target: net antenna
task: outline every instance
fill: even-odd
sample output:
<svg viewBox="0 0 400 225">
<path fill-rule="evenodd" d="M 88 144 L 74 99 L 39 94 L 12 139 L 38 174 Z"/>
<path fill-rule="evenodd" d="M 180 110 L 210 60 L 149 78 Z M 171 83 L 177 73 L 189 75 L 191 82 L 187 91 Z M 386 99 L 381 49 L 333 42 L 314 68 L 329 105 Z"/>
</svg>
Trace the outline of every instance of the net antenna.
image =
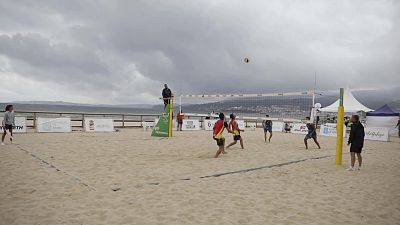
<svg viewBox="0 0 400 225">
<path fill-rule="evenodd" d="M 313 121 L 315 120 L 316 115 L 317 111 L 316 113 L 315 97 L 316 93 L 317 75 L 315 70 L 314 77 L 314 83 L 312 95 L 312 107 L 310 115 L 310 120 Z"/>
<path fill-rule="evenodd" d="M 314 79 L 314 85 L 313 89 L 312 102 L 313 108 L 315 105 L 315 95 L 316 91 L 317 79 L 317 75 L 315 70 Z"/>
</svg>

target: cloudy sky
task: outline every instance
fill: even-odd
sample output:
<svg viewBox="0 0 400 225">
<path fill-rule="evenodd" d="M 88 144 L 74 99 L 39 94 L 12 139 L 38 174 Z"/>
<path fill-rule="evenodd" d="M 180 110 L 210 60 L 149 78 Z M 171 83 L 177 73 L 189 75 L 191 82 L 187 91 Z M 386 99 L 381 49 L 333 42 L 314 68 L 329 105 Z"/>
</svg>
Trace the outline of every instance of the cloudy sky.
<svg viewBox="0 0 400 225">
<path fill-rule="evenodd" d="M 157 102 L 163 84 L 167 82 L 176 94 L 223 93 L 262 93 L 310 90 L 313 85 L 314 70 L 318 76 L 318 90 L 329 90 L 348 85 L 352 88 L 384 88 L 400 86 L 400 1 L 382 1 L 359 0 L 348 1 L 316 0 L 312 1 L 258 0 L 245 1 L 241 0 L 170 0 L 96 1 L 92 0 L 42 1 L 2 0 L 0 6 L 0 102 L 40 100 L 114 104 Z M 249 64 L 242 62 L 245 57 L 251 59 Z"/>
</svg>

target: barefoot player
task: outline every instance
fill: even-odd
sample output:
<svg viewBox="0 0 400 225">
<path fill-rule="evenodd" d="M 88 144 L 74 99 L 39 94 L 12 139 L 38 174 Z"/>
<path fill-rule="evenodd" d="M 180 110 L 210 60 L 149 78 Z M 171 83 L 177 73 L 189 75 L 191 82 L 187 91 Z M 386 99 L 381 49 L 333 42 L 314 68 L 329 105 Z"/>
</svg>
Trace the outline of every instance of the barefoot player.
<svg viewBox="0 0 400 225">
<path fill-rule="evenodd" d="M 226 149 L 227 149 L 232 146 L 236 144 L 239 139 L 241 147 L 243 150 L 244 148 L 243 143 L 243 139 L 241 137 L 240 132 L 245 130 L 242 130 L 240 129 L 236 120 L 236 115 L 232 114 L 230 114 L 230 117 L 231 121 L 229 123 L 229 127 L 230 129 L 233 133 L 233 137 L 234 141 L 227 146 Z"/>
<path fill-rule="evenodd" d="M 270 134 L 269 138 L 268 139 L 269 142 L 271 142 L 272 134 L 272 128 L 273 124 L 271 120 L 269 119 L 269 115 L 266 115 L 266 119 L 263 121 L 264 135 L 265 143 L 267 140 L 267 132 L 271 133 Z"/>
<path fill-rule="evenodd" d="M 227 128 L 228 132 L 232 133 L 232 132 L 229 127 L 227 122 L 225 122 L 225 117 L 223 113 L 220 113 L 219 116 L 219 120 L 214 124 L 213 131 L 213 139 L 216 140 L 217 144 L 219 147 L 218 151 L 216 152 L 215 157 L 216 159 L 221 153 L 225 154 L 226 153 L 224 147 L 225 149 L 225 139 L 222 135 L 222 134 L 225 128 L 226 130 Z"/>
<path fill-rule="evenodd" d="M 313 139 L 316 144 L 320 150 L 321 148 L 319 142 L 317 140 L 317 136 L 315 124 L 310 121 L 310 117 L 306 117 L 307 121 L 306 127 L 307 125 L 308 132 L 304 139 L 304 143 L 306 147 L 307 150 L 308 148 L 308 142 L 307 144 L 308 139 Z"/>
</svg>

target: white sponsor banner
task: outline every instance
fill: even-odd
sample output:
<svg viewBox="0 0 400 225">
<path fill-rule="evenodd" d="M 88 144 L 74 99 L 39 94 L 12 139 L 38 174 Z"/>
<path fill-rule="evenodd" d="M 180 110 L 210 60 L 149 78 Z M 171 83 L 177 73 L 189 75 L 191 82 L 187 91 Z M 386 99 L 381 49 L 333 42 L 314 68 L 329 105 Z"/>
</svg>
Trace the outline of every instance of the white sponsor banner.
<svg viewBox="0 0 400 225">
<path fill-rule="evenodd" d="M 36 126 L 37 132 L 71 132 L 71 120 L 69 117 L 51 118 L 44 118 L 38 117 L 37 120 L 37 128 Z"/>
<path fill-rule="evenodd" d="M 204 120 L 204 129 L 207 130 L 211 130 L 212 132 L 215 122 L 216 124 L 217 120 Z"/>
<path fill-rule="evenodd" d="M 398 128 L 396 128 L 396 125 L 398 121 L 399 117 L 397 116 L 367 116 L 366 119 L 366 127 L 377 127 L 388 128 L 389 132 L 389 135 L 393 136 L 397 136 L 398 134 Z"/>
<path fill-rule="evenodd" d="M 337 137 L 337 133 L 336 124 L 323 124 L 325 125 L 321 125 L 320 130 L 320 135 L 325 136 L 333 137 Z M 343 130 L 343 137 L 346 137 L 346 128 L 344 125 Z"/>
<path fill-rule="evenodd" d="M 15 126 L 13 126 L 13 133 L 26 133 L 26 117 L 15 117 L 15 121 L 14 122 Z M 3 130 L 3 117 L 0 117 L 0 131 L 1 133 L 5 132 Z"/>
<path fill-rule="evenodd" d="M 84 131 L 91 132 L 110 132 L 114 131 L 114 122 L 112 119 L 102 118 L 85 118 L 84 123 Z"/>
<path fill-rule="evenodd" d="M 237 120 L 238 126 L 240 130 L 245 130 L 245 124 L 244 120 Z"/>
<path fill-rule="evenodd" d="M 389 141 L 389 130 L 388 128 L 374 127 L 369 127 L 364 129 L 365 134 L 365 138 L 363 138 L 369 140 L 384 141 Z"/>
<path fill-rule="evenodd" d="M 146 122 L 142 122 L 142 126 L 145 127 L 154 127 L 155 123 L 156 122 L 148 122 L 144 121 Z M 158 123 L 158 120 L 157 121 Z"/>
<path fill-rule="evenodd" d="M 277 131 L 282 132 L 283 130 L 284 123 L 282 122 L 277 122 L 273 121 L 272 124 L 273 122 L 272 127 L 272 131 Z"/>
<path fill-rule="evenodd" d="M 307 134 L 308 132 L 308 131 L 307 127 L 305 123 L 293 123 L 292 126 L 291 133 L 298 134 Z"/>
<path fill-rule="evenodd" d="M 200 124 L 199 120 L 194 120 L 184 119 L 183 122 L 182 129 L 183 131 L 194 130 L 200 130 Z"/>
</svg>

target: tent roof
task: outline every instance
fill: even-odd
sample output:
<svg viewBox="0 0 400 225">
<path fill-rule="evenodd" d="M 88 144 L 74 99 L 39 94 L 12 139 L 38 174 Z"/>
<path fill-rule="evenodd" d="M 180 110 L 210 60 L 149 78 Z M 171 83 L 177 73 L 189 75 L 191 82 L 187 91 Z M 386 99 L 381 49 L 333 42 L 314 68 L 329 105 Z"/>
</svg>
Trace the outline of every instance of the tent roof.
<svg viewBox="0 0 400 225">
<path fill-rule="evenodd" d="M 367 115 L 368 116 L 399 116 L 399 113 L 394 112 L 387 104 L 386 104 L 372 112 L 368 112 Z"/>
<path fill-rule="evenodd" d="M 367 107 L 363 105 L 356 99 L 348 88 L 347 87 L 344 91 L 343 101 L 344 111 L 347 112 L 356 112 L 361 111 L 368 112 L 373 111 Z M 340 99 L 337 100 L 337 101 L 330 105 L 326 107 L 320 109 L 320 111 L 325 112 L 337 112 L 338 110 Z"/>
</svg>

